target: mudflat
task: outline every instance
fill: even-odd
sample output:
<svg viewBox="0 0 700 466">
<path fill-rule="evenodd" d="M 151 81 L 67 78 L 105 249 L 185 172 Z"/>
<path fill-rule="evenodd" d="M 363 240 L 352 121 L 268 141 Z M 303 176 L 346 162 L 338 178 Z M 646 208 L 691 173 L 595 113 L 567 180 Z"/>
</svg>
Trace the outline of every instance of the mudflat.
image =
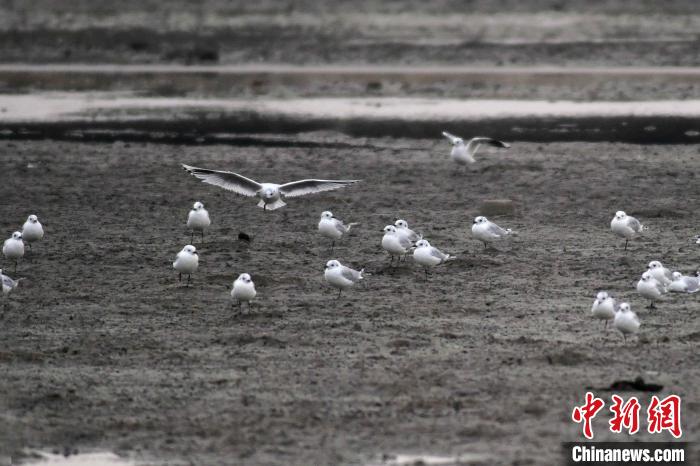
<svg viewBox="0 0 700 466">
<path fill-rule="evenodd" d="M 540 144 L 514 141 L 510 151 L 486 151 L 476 165 L 463 169 L 450 162 L 446 141 L 384 138 L 352 138 L 329 132 L 298 134 L 296 147 L 191 145 L 33 141 L 0 141 L 0 220 L 6 238 L 33 213 L 44 223 L 46 235 L 12 274 L 13 265 L 2 259 L 3 270 L 25 280 L 11 296 L 0 321 L 0 451 L 21 456 L 22 448 L 109 450 L 150 462 L 172 464 L 364 464 L 380 462 L 400 453 L 476 456 L 481 464 L 557 464 L 563 460 L 560 442 L 581 439 L 580 426 L 571 422 L 571 411 L 589 387 L 597 389 L 640 376 L 683 398 L 684 440 L 698 444 L 700 307 L 697 295 L 670 295 L 651 312 L 633 288 L 651 259 L 691 275 L 698 267 L 696 204 L 700 198 L 698 148 L 692 145 L 636 145 L 584 142 Z M 308 177 L 363 179 L 362 183 L 341 191 L 290 200 L 285 208 L 268 213 L 254 206 L 256 202 L 199 182 L 181 169 L 179 163 L 236 171 L 262 181 L 286 181 Z M 393 268 L 379 245 L 383 227 L 401 217 L 433 244 L 458 258 L 433 270 L 428 280 L 410 259 Z M 189 208 L 197 200 L 204 202 L 214 222 L 204 241 L 194 239 L 202 260 L 190 288 L 179 282 L 171 264 L 176 253 L 191 240 L 184 223 Z M 594 294 L 603 288 L 632 305 L 642 321 L 640 336 L 627 341 L 589 316 Z M 513 199 L 515 212 L 491 219 L 519 235 L 489 251 L 470 236 L 470 225 L 484 199 Z M 365 283 L 340 297 L 323 282 L 324 264 L 332 258 L 369 273 Z M 333 256 L 315 228 L 323 209 L 359 226 L 337 244 Z M 616 210 L 624 210 L 650 227 L 625 253 L 622 241 L 610 232 L 609 223 Z M 231 283 L 242 272 L 251 273 L 259 294 L 251 310 L 240 315 L 228 300 Z M 594 421 L 596 440 L 621 440 L 607 430 L 607 412 Z M 645 407 L 651 394 L 632 392 Z M 634 439 L 668 439 L 640 432 Z M 253 238 L 248 242 L 237 239 L 240 231 Z"/>
</svg>

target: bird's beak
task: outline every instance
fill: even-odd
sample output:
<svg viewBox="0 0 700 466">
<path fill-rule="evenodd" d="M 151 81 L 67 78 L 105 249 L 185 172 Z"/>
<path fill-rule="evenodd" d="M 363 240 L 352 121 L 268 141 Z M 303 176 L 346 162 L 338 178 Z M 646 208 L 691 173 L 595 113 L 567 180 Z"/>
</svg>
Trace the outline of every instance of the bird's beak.
<svg viewBox="0 0 700 466">
<path fill-rule="evenodd" d="M 478 222 L 475 220 L 474 219 L 473 224 L 476 224 Z"/>
<path fill-rule="evenodd" d="M 195 255 L 198 255 L 198 252 L 196 251 L 192 253 Z"/>
</svg>

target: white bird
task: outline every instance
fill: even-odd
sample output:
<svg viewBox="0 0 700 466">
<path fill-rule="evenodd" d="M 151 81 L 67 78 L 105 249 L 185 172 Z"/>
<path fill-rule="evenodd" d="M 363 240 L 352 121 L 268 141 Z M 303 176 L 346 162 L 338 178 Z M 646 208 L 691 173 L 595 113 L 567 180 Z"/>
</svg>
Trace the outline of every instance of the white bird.
<svg viewBox="0 0 700 466">
<path fill-rule="evenodd" d="M 2 251 L 5 257 L 10 260 L 14 260 L 15 264 L 15 270 L 16 272 L 18 260 L 23 257 L 25 252 L 25 248 L 23 240 L 22 235 L 19 231 L 15 231 L 9 239 L 5 240 Z"/>
<path fill-rule="evenodd" d="M 247 302 L 249 310 L 250 308 L 250 301 L 256 297 L 256 291 L 255 286 L 249 274 L 243 272 L 233 283 L 231 293 L 232 303 L 237 302 L 239 306 L 239 310 L 242 309 L 242 302 Z"/>
<path fill-rule="evenodd" d="M 399 234 L 395 226 L 391 225 L 387 225 L 383 230 L 384 234 L 381 243 L 382 248 L 390 254 L 391 259 L 390 264 L 393 264 L 393 259 L 395 256 L 400 257 L 408 253 L 413 244 L 407 237 Z"/>
<path fill-rule="evenodd" d="M 615 314 L 613 323 L 615 328 L 622 333 L 623 337 L 626 343 L 626 336 L 629 334 L 634 334 L 638 332 L 640 326 L 640 322 L 637 315 L 631 309 L 629 304 L 625 302 L 621 304 Z"/>
<path fill-rule="evenodd" d="M 446 261 L 455 259 L 456 257 L 444 253 L 438 249 L 430 245 L 427 240 L 421 239 L 416 244 L 416 248 L 413 253 L 413 260 L 424 268 L 426 280 L 428 279 L 428 268 L 436 266 L 445 263 Z"/>
<path fill-rule="evenodd" d="M 592 307 L 591 313 L 594 318 L 604 320 L 604 328 L 607 328 L 608 322 L 615 318 L 616 304 L 615 299 L 610 296 L 606 291 L 602 291 L 597 294 Z"/>
<path fill-rule="evenodd" d="M 339 290 L 338 299 L 341 295 L 342 291 L 350 288 L 356 284 L 360 280 L 364 279 L 364 269 L 358 271 L 343 265 L 338 260 L 329 260 L 326 265 L 324 275 L 325 280 L 332 286 Z"/>
<path fill-rule="evenodd" d="M 654 302 L 660 299 L 662 295 L 666 292 L 665 286 L 654 278 L 648 270 L 642 274 L 641 278 L 638 282 L 636 288 L 638 293 L 643 297 L 651 301 L 649 308 L 655 308 Z"/>
<path fill-rule="evenodd" d="M 668 286 L 673 280 L 673 276 L 670 270 L 664 267 L 660 261 L 653 261 L 648 264 L 648 270 L 651 275 L 659 282 L 664 286 Z"/>
<path fill-rule="evenodd" d="M 335 241 L 340 239 L 344 234 L 349 232 L 352 227 L 360 224 L 358 223 L 350 223 L 346 225 L 339 219 L 335 217 L 331 211 L 323 211 L 318 225 L 318 229 L 322 236 L 329 238 L 332 242 L 331 249 L 331 253 L 333 252 Z"/>
<path fill-rule="evenodd" d="M 695 237 L 694 235 L 695 243 L 699 245 L 700 245 L 700 235 L 696 235 Z"/>
<path fill-rule="evenodd" d="M 677 292 L 694 293 L 700 290 L 700 278 L 691 276 L 685 276 L 678 272 L 673 272 L 672 276 L 673 280 L 667 287 L 668 292 Z"/>
<path fill-rule="evenodd" d="M 17 287 L 19 283 L 22 279 L 14 280 L 8 276 L 3 274 L 0 268 L 0 281 L 2 285 L 2 290 L 4 305 L 6 307 L 7 303 L 6 297 Z"/>
<path fill-rule="evenodd" d="M 407 222 L 402 219 L 398 219 L 400 220 L 396 220 L 395 225 L 397 232 L 399 235 L 407 237 L 410 241 L 414 243 L 422 239 L 422 235 L 421 235 L 410 229 Z"/>
<path fill-rule="evenodd" d="M 441 133 L 451 142 L 453 146 L 450 155 L 453 161 L 457 162 L 459 164 L 475 163 L 475 155 L 480 146 L 484 144 L 500 148 L 510 148 L 510 145 L 504 142 L 490 138 L 484 137 L 478 137 L 472 138 L 466 145 L 464 139 L 446 132 Z"/>
<path fill-rule="evenodd" d="M 204 204 L 201 202 L 195 202 L 192 209 L 188 214 L 187 227 L 192 231 L 191 242 L 194 242 L 194 237 L 195 231 L 200 231 L 202 236 L 202 241 L 204 241 L 205 230 L 211 225 L 211 222 L 208 211 L 204 208 Z"/>
<path fill-rule="evenodd" d="M 179 274 L 179 281 L 182 281 L 182 274 L 188 274 L 187 285 L 189 285 L 192 273 L 193 273 L 198 269 L 199 257 L 195 247 L 191 245 L 186 245 L 176 256 L 175 260 L 173 263 L 173 267 Z"/>
<path fill-rule="evenodd" d="M 500 240 L 510 235 L 514 235 L 516 233 L 510 229 L 505 229 L 488 220 L 485 216 L 479 216 L 474 219 L 472 226 L 472 233 L 475 238 L 483 242 L 486 249 L 488 243 Z"/>
<path fill-rule="evenodd" d="M 205 182 L 244 196 L 261 198 L 257 206 L 267 210 L 274 210 L 286 205 L 284 198 L 296 197 L 314 193 L 338 189 L 360 181 L 361 180 L 331 180 L 309 179 L 295 181 L 283 184 L 267 183 L 260 183 L 235 173 L 226 171 L 218 171 L 182 165 L 186 171 Z"/>
<path fill-rule="evenodd" d="M 627 250 L 628 242 L 638 234 L 644 231 L 645 227 L 635 218 L 627 215 L 624 211 L 617 211 L 610 224 L 612 232 L 621 237 L 626 238 L 625 246 L 625 250 Z"/>
<path fill-rule="evenodd" d="M 39 221 L 37 215 L 30 215 L 27 219 L 22 228 L 22 239 L 26 242 L 31 250 L 31 243 L 42 240 L 44 235 L 43 225 Z"/>
</svg>

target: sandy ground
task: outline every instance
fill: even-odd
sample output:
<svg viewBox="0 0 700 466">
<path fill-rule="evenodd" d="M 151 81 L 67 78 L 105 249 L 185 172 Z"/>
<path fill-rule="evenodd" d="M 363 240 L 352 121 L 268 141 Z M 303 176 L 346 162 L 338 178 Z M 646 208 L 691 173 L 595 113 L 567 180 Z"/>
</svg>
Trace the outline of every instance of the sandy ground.
<svg viewBox="0 0 700 466">
<path fill-rule="evenodd" d="M 75 143 L 50 141 L 0 142 L 1 225 L 6 237 L 33 212 L 44 222 L 48 235 L 28 256 L 15 276 L 27 279 L 12 297 L 0 324 L 0 452 L 17 455 L 23 448 L 104 449 L 170 464 L 366 464 L 397 453 L 486 454 L 483 464 L 555 464 L 562 461 L 560 442 L 581 439 L 580 428 L 570 421 L 570 412 L 586 391 L 640 375 L 683 397 L 684 440 L 698 442 L 699 424 L 698 296 L 672 296 L 652 312 L 632 289 L 647 262 L 656 259 L 689 274 L 698 268 L 698 247 L 690 240 L 697 232 L 697 146 L 641 146 L 600 143 L 514 144 L 512 150 L 487 153 L 473 170 L 457 171 L 446 157 L 447 146 L 440 140 L 351 139 L 338 134 L 301 134 L 297 139 L 318 144 L 295 148 L 251 145 L 247 147 Z M 256 208 L 253 201 L 201 183 L 178 168 L 179 162 L 238 171 L 258 179 L 290 180 L 309 176 L 362 178 L 363 183 L 345 191 L 290 200 L 288 207 L 271 213 Z M 392 270 L 379 246 L 382 226 L 403 217 L 437 246 L 459 258 L 434 271 L 427 283 L 411 261 Z M 321 279 L 329 244 L 316 233 L 317 216 L 327 208 L 343 219 L 363 224 L 339 245 L 332 257 L 368 271 L 367 287 L 350 290 L 339 301 Z M 189 289 L 178 282 L 170 261 L 189 239 L 183 222 L 193 201 L 204 200 L 215 222 L 204 244 L 196 239 L 202 265 Z M 518 205 L 515 214 L 494 219 L 521 232 L 513 242 L 488 251 L 470 237 L 469 226 L 483 199 L 512 198 Z M 629 343 L 587 316 L 594 295 L 601 287 L 630 302 L 642 320 L 641 336 Z M 641 218 L 650 230 L 625 253 L 622 242 L 609 232 L 610 217 L 619 208 Z M 251 312 L 236 316 L 227 301 L 231 281 L 241 272 L 251 272 L 260 296 Z M 603 416 L 596 425 L 597 439 L 620 440 L 608 433 Z M 237 239 L 239 231 L 254 237 L 250 245 Z M 635 393 L 646 407 L 650 393 Z"/>
</svg>

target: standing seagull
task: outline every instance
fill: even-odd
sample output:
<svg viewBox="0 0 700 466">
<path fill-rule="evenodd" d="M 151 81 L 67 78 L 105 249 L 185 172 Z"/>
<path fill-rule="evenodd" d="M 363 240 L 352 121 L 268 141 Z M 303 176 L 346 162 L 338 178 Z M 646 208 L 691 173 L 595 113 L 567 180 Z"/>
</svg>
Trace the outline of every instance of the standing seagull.
<svg viewBox="0 0 700 466">
<path fill-rule="evenodd" d="M 240 312 L 242 309 L 242 302 L 246 302 L 248 305 L 248 310 L 250 310 L 250 301 L 256 297 L 256 291 L 255 286 L 249 274 L 243 272 L 233 283 L 231 294 L 232 302 L 238 302 Z"/>
<path fill-rule="evenodd" d="M 331 260 L 327 262 L 324 273 L 325 280 L 332 286 L 338 289 L 339 291 L 337 298 L 340 298 L 342 291 L 351 287 L 364 278 L 364 269 L 358 271 L 343 265 L 338 260 Z"/>
<path fill-rule="evenodd" d="M 626 336 L 629 334 L 634 334 L 638 332 L 640 326 L 640 322 L 637 315 L 631 309 L 629 304 L 625 302 L 621 304 L 615 314 L 613 323 L 615 328 L 622 333 L 623 337 L 626 343 Z"/>
<path fill-rule="evenodd" d="M 13 233 L 11 238 L 5 240 L 2 251 L 4 256 L 8 259 L 15 261 L 15 267 L 14 271 L 16 272 L 17 266 L 19 259 L 23 257 L 25 252 L 24 241 L 23 243 L 22 234 L 18 231 Z"/>
<path fill-rule="evenodd" d="M 187 222 L 187 227 L 192 231 L 191 242 L 194 242 L 195 229 L 201 231 L 202 238 L 202 242 L 204 242 L 204 235 L 205 229 L 211 225 L 211 221 L 208 212 L 204 207 L 204 204 L 200 202 L 195 202 L 191 211 L 189 212 Z"/>
<path fill-rule="evenodd" d="M 346 225 L 339 219 L 335 217 L 331 211 L 325 211 L 321 213 L 321 218 L 318 225 L 318 229 L 321 234 L 322 235 L 332 240 L 331 253 L 333 252 L 335 241 L 338 240 L 354 226 L 359 225 L 358 223 L 350 223 Z"/>
<path fill-rule="evenodd" d="M 615 299 L 610 296 L 607 292 L 601 290 L 597 295 L 591 310 L 592 317 L 604 320 L 604 328 L 607 328 L 608 322 L 609 320 L 613 320 L 615 316 L 616 306 Z"/>
<path fill-rule="evenodd" d="M 195 247 L 191 245 L 186 245 L 176 256 L 175 260 L 173 263 L 173 267 L 179 274 L 179 281 L 182 281 L 182 274 L 188 274 L 187 282 L 187 286 L 189 285 L 192 273 L 194 273 L 198 268 L 199 257 Z"/>
<path fill-rule="evenodd" d="M 656 307 L 654 303 L 661 298 L 661 297 L 666 291 L 666 287 L 660 282 L 655 279 L 649 271 L 647 271 L 642 274 L 641 278 L 638 282 L 636 287 L 637 291 L 642 297 L 646 298 L 651 301 L 649 308 L 651 309 Z"/>
<path fill-rule="evenodd" d="M 504 229 L 489 220 L 484 216 L 479 216 L 474 219 L 472 226 L 472 232 L 473 236 L 484 243 L 485 250 L 487 247 L 487 243 L 500 240 L 510 235 L 516 234 L 510 229 Z"/>
<path fill-rule="evenodd" d="M 44 235 L 43 225 L 39 221 L 37 215 L 30 215 L 27 220 L 23 225 L 21 234 L 23 239 L 31 250 L 31 243 L 33 242 L 42 240 Z"/>
<path fill-rule="evenodd" d="M 282 198 L 296 197 L 314 193 L 338 189 L 361 180 L 330 180 L 308 179 L 286 183 L 281 185 L 273 183 L 260 183 L 235 173 L 226 171 L 218 171 L 194 167 L 182 164 L 183 168 L 191 174 L 205 182 L 247 197 L 259 197 L 261 201 L 256 205 L 266 210 L 274 210 L 286 205 Z"/>
<path fill-rule="evenodd" d="M 416 244 L 416 248 L 413 253 L 413 257 L 415 262 L 424 267 L 426 282 L 428 279 L 428 268 L 442 264 L 449 260 L 455 259 L 455 257 L 444 253 L 438 249 L 430 245 L 427 240 L 421 239 Z"/>
<path fill-rule="evenodd" d="M 3 274 L 0 268 L 0 280 L 2 288 L 3 299 L 4 303 L 4 307 L 7 306 L 7 296 L 17 287 L 19 283 L 22 279 L 14 280 L 8 276 Z"/>
<path fill-rule="evenodd" d="M 674 279 L 673 275 L 670 270 L 663 266 L 660 261 L 653 261 L 648 264 L 648 272 L 659 282 L 663 285 L 668 286 Z"/>
<path fill-rule="evenodd" d="M 628 242 L 638 234 L 644 231 L 644 227 L 636 218 L 629 216 L 623 211 L 617 211 L 610 224 L 612 232 L 621 237 L 626 238 L 625 246 L 625 250 L 627 250 Z"/>
<path fill-rule="evenodd" d="M 393 264 L 393 260 L 394 256 L 400 257 L 408 253 L 413 244 L 407 237 L 399 234 L 395 226 L 391 225 L 387 225 L 383 230 L 384 234 L 381 243 L 382 248 L 390 254 L 390 265 Z"/>
<path fill-rule="evenodd" d="M 510 145 L 501 141 L 485 137 L 477 137 L 470 139 L 466 145 L 463 139 L 447 132 L 441 133 L 452 143 L 453 147 L 450 155 L 452 159 L 459 164 L 472 164 L 476 162 L 474 156 L 481 145 L 484 144 L 500 148 L 510 148 Z"/>
</svg>

